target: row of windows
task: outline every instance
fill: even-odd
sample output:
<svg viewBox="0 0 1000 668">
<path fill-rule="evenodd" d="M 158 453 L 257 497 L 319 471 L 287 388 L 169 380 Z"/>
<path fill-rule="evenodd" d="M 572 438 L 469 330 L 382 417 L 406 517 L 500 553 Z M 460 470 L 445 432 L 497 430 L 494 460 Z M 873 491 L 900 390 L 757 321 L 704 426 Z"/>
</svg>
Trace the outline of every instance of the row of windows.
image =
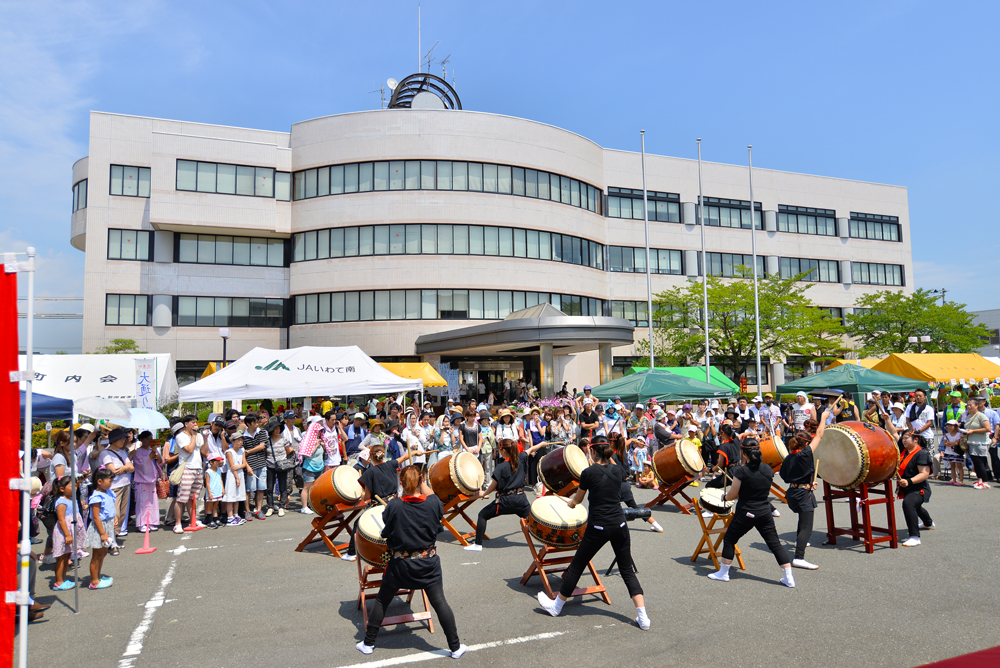
<svg viewBox="0 0 1000 668">
<path fill-rule="evenodd" d="M 106 325 L 130 325 L 147 326 L 149 319 L 150 300 L 148 296 L 142 295 L 106 294 Z"/>
<path fill-rule="evenodd" d="M 777 217 L 777 228 L 779 232 L 786 232 L 827 236 L 837 236 L 836 216 L 834 211 L 830 210 L 780 205 Z"/>
<path fill-rule="evenodd" d="M 860 284 L 899 286 L 904 286 L 903 266 L 899 265 L 882 264 L 874 263 L 852 262 L 852 283 Z"/>
<path fill-rule="evenodd" d="M 110 195 L 127 196 L 148 198 L 150 194 L 150 168 L 145 167 L 110 165 Z"/>
<path fill-rule="evenodd" d="M 112 260 L 128 260 L 151 261 L 153 256 L 152 247 L 153 236 L 151 232 L 147 231 L 126 230 L 120 229 L 108 229 L 108 246 L 107 259 Z"/>
<path fill-rule="evenodd" d="M 840 263 L 835 260 L 820 260 L 800 258 L 789 258 L 781 257 L 779 261 L 779 274 L 781 278 L 790 278 L 804 272 L 809 272 L 804 281 L 819 282 L 840 283 Z"/>
<path fill-rule="evenodd" d="M 198 297 L 182 296 L 176 298 L 174 324 L 178 326 L 247 327 L 276 328 L 286 326 L 284 317 L 285 299 L 209 297 Z"/>
<path fill-rule="evenodd" d="M 282 239 L 213 235 L 177 234 L 177 248 L 175 256 L 177 262 L 188 263 L 283 267 L 288 265 L 285 260 L 285 241 Z"/>
<path fill-rule="evenodd" d="M 501 320 L 516 311 L 542 303 L 550 303 L 568 315 L 605 316 L 605 302 L 599 299 L 563 294 L 502 290 L 417 290 L 402 290 L 355 291 L 299 295 L 295 296 L 294 324 L 383 320 L 417 320 L 421 319 L 470 320 Z"/>
<path fill-rule="evenodd" d="M 613 272 L 646 273 L 646 248 L 608 246 L 608 269 Z M 651 273 L 683 275 L 683 254 L 680 250 L 650 249 L 649 253 Z"/>
<path fill-rule="evenodd" d="M 743 265 L 752 271 L 753 263 L 753 255 L 748 255 L 721 253 L 711 253 L 706 253 L 707 257 L 708 271 L 709 276 L 733 277 L 739 275 L 737 268 Z M 763 256 L 757 255 L 757 276 L 762 278 L 766 275 Z M 701 253 L 698 253 L 699 271 L 700 276 Z"/>
<path fill-rule="evenodd" d="M 294 199 L 299 200 L 338 194 L 375 191 L 414 190 L 438 190 L 483 192 L 516 195 L 559 202 L 601 213 L 600 190 L 578 180 L 537 170 L 488 163 L 426 160 L 396 160 L 388 161 L 355 163 L 310 169 L 294 173 Z"/>
<path fill-rule="evenodd" d="M 705 206 L 704 221 L 705 226 L 715 226 L 735 228 L 750 229 L 750 203 L 746 201 L 704 197 Z M 759 230 L 763 229 L 761 217 L 762 206 L 758 201 L 754 207 L 754 217 L 755 229 Z"/>
<path fill-rule="evenodd" d="M 73 187 L 73 211 L 74 213 L 79 210 L 87 207 L 87 178 L 76 183 Z"/>
<path fill-rule="evenodd" d="M 300 261 L 341 257 L 401 254 L 482 255 L 549 260 L 577 264 L 599 269 L 604 268 L 604 250 L 602 245 L 577 237 L 546 232 L 502 227 L 471 225 L 405 225 L 404 224 L 337 228 L 293 234 L 293 261 Z"/>
<path fill-rule="evenodd" d="M 892 241 L 901 242 L 901 230 L 897 217 L 852 213 L 849 223 L 849 236 L 853 238 Z"/>
<path fill-rule="evenodd" d="M 624 319 L 629 320 L 632 325 L 638 327 L 648 327 L 648 302 L 644 301 L 630 301 L 614 300 L 610 302 L 611 308 L 611 316 Z M 654 309 L 658 306 L 654 302 Z"/>
<path fill-rule="evenodd" d="M 290 175 L 286 172 L 278 172 L 272 168 L 182 160 L 177 160 L 176 183 L 176 190 L 273 198 L 282 201 L 289 201 Z"/>
<path fill-rule="evenodd" d="M 608 217 L 642 220 L 645 218 L 644 211 L 643 192 L 638 190 L 608 187 Z M 650 202 L 649 221 L 681 223 L 680 205 L 680 198 L 678 194 L 652 191 L 647 191 L 646 198 Z"/>
</svg>

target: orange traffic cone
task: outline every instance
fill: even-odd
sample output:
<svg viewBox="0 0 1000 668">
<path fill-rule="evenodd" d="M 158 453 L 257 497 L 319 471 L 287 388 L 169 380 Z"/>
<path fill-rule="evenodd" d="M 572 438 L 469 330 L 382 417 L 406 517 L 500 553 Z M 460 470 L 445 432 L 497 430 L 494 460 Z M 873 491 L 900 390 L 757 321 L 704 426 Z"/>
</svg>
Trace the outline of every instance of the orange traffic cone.
<svg viewBox="0 0 1000 668">
<path fill-rule="evenodd" d="M 145 534 L 144 539 L 144 543 L 143 547 L 136 550 L 134 554 L 149 554 L 154 552 L 158 549 L 155 547 L 150 547 L 149 540 L 149 532 L 150 516 L 147 511 L 147 518 Z"/>
</svg>

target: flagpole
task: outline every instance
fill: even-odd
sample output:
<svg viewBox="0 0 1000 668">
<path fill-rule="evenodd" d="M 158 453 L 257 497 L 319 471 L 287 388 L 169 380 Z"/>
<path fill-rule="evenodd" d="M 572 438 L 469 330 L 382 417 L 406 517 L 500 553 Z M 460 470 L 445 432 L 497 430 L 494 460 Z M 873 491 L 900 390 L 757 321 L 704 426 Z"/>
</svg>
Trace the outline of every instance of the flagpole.
<svg viewBox="0 0 1000 668">
<path fill-rule="evenodd" d="M 644 138 L 644 130 L 640 130 L 641 142 L 641 156 L 644 214 L 645 245 L 646 261 L 647 297 L 650 361 L 650 370 L 655 370 L 654 345 L 654 335 L 651 280 L 650 245 L 649 224 L 648 199 L 647 191 L 645 161 Z"/>
<path fill-rule="evenodd" d="M 698 158 L 698 181 L 699 185 L 698 208 L 698 215 L 701 232 L 701 254 L 703 293 L 703 315 L 705 339 L 705 361 L 706 383 L 711 383 L 710 370 L 710 353 L 709 336 L 707 282 L 707 259 L 703 204 L 703 192 L 701 146 L 701 138 L 697 138 Z"/>
<path fill-rule="evenodd" d="M 755 318 L 756 364 L 758 394 L 762 392 L 762 381 L 760 339 L 759 304 L 757 263 L 755 213 L 752 176 L 752 145 L 748 145 L 748 169 L 750 196 L 751 218 L 750 222 L 753 262 L 754 320 Z"/>
</svg>

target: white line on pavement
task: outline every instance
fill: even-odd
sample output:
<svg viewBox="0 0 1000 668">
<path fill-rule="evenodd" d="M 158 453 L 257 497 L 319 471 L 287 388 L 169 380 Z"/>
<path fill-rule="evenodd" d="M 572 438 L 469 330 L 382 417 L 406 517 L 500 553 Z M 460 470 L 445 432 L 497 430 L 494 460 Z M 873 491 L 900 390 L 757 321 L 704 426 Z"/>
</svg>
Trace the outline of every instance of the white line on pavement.
<svg viewBox="0 0 1000 668">
<path fill-rule="evenodd" d="M 146 609 L 142 619 L 133 632 L 122 658 L 118 664 L 119 668 L 130 668 L 134 666 L 143 648 L 143 641 L 150 628 L 157 609 L 162 606 L 165 601 L 165 590 L 172 580 L 178 560 L 174 559 L 171 563 L 166 574 L 162 580 L 159 588 L 149 601 L 145 605 Z"/>
<path fill-rule="evenodd" d="M 338 668 L 382 668 L 443 658 L 450 658 L 450 653 L 447 649 L 416 653 L 412 655 L 343 666 Z M 565 634 L 565 632 L 550 632 L 526 636 L 468 646 L 467 653 L 498 647 L 554 638 Z"/>
</svg>

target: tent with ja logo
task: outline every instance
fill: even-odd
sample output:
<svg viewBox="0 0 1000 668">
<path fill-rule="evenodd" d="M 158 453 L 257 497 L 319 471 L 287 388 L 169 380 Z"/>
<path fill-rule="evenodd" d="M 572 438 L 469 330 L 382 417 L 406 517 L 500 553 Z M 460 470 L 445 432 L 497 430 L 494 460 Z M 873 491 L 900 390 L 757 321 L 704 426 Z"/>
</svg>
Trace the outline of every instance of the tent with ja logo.
<svg viewBox="0 0 1000 668">
<path fill-rule="evenodd" d="M 282 350 L 255 348 L 238 360 L 218 371 L 192 384 L 180 388 L 179 398 L 181 402 L 258 399 L 270 397 L 390 394 L 422 389 L 422 380 L 402 378 L 385 369 L 356 346 L 340 347 L 304 347 Z"/>
</svg>

